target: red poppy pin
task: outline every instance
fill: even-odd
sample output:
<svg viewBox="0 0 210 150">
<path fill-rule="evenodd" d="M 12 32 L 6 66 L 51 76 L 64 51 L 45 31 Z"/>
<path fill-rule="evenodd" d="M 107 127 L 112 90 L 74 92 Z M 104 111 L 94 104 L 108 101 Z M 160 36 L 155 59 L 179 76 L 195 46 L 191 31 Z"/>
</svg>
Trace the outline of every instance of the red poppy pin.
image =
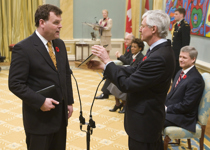
<svg viewBox="0 0 210 150">
<path fill-rule="evenodd" d="M 178 24 L 178 27 L 180 27 L 180 24 Z"/>
<path fill-rule="evenodd" d="M 187 77 L 187 75 L 185 75 L 184 74 L 183 79 L 186 79 Z"/>
<path fill-rule="evenodd" d="M 135 59 L 133 59 L 133 62 L 135 62 Z"/>
<path fill-rule="evenodd" d="M 129 49 L 126 51 L 129 52 Z"/>
<path fill-rule="evenodd" d="M 146 55 L 143 59 L 143 62 L 146 58 L 147 60 L 147 56 Z"/>
<path fill-rule="evenodd" d="M 57 47 L 55 47 L 56 51 L 59 52 L 59 48 Z"/>
</svg>

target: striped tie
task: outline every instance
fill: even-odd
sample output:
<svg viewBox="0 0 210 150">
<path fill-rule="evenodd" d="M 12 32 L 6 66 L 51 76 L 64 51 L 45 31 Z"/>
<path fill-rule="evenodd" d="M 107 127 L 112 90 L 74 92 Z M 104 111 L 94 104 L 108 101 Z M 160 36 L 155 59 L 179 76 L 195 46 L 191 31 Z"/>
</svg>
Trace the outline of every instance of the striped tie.
<svg viewBox="0 0 210 150">
<path fill-rule="evenodd" d="M 52 46 L 51 42 L 48 41 L 47 46 L 48 46 L 49 54 L 56 69 L 57 71 L 57 64 L 55 54 L 53 52 Z"/>
<path fill-rule="evenodd" d="M 182 78 L 182 77 L 184 73 L 183 70 L 180 74 L 175 86 L 176 89 L 176 87 Z"/>
</svg>

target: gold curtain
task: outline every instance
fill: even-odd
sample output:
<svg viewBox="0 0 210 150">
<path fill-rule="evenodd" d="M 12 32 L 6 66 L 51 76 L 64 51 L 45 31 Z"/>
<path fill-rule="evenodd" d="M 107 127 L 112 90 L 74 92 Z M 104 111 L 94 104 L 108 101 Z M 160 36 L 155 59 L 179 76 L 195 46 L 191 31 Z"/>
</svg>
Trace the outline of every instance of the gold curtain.
<svg viewBox="0 0 210 150">
<path fill-rule="evenodd" d="M 140 0 L 131 0 L 131 6 L 132 22 L 132 33 L 137 39 L 139 36 L 139 26 L 140 10 Z M 127 15 L 127 8 L 128 0 L 126 0 L 126 4 L 125 19 Z M 125 28 L 126 26 L 126 18 L 125 20 Z"/>
<path fill-rule="evenodd" d="M 6 62 L 10 61 L 10 56 L 9 47 L 7 47 L 11 44 L 15 44 L 20 41 L 32 34 L 34 32 L 35 28 L 34 14 L 38 6 L 42 4 L 42 0 L 1 0 L 0 3 L 0 46 L 1 54 L 2 56 L 6 56 Z"/>
<path fill-rule="evenodd" d="M 162 10 L 163 8 L 163 0 L 153 0 L 153 10 Z"/>
<path fill-rule="evenodd" d="M 72 40 L 73 38 L 73 0 L 60 0 L 60 9 L 63 11 L 62 16 L 62 21 L 63 19 L 62 23 L 61 21 L 62 27 L 60 35 L 61 39 L 66 40 L 70 40 L 68 39 Z"/>
</svg>

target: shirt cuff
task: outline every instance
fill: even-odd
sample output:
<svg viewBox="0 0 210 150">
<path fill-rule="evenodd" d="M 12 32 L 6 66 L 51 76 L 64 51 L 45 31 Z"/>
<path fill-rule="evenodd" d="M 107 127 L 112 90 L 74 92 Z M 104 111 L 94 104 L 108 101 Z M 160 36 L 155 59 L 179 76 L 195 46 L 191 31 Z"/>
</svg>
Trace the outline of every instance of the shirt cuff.
<svg viewBox="0 0 210 150">
<path fill-rule="evenodd" d="M 165 112 L 167 112 L 167 107 L 165 107 Z"/>
<path fill-rule="evenodd" d="M 104 72 L 106 68 L 109 63 L 113 62 L 114 61 L 109 61 L 106 65 L 105 63 Z"/>
</svg>

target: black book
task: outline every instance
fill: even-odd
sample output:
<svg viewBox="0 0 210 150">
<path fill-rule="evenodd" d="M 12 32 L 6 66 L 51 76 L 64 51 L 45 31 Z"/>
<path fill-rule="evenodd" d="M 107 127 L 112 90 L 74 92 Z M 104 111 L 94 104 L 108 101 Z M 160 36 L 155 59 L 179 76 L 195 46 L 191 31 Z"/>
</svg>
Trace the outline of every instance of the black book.
<svg viewBox="0 0 210 150">
<path fill-rule="evenodd" d="M 49 86 L 38 91 L 35 92 L 38 93 L 42 95 L 47 98 L 51 98 L 58 101 L 58 96 L 55 85 L 50 85 L 52 86 Z"/>
</svg>

